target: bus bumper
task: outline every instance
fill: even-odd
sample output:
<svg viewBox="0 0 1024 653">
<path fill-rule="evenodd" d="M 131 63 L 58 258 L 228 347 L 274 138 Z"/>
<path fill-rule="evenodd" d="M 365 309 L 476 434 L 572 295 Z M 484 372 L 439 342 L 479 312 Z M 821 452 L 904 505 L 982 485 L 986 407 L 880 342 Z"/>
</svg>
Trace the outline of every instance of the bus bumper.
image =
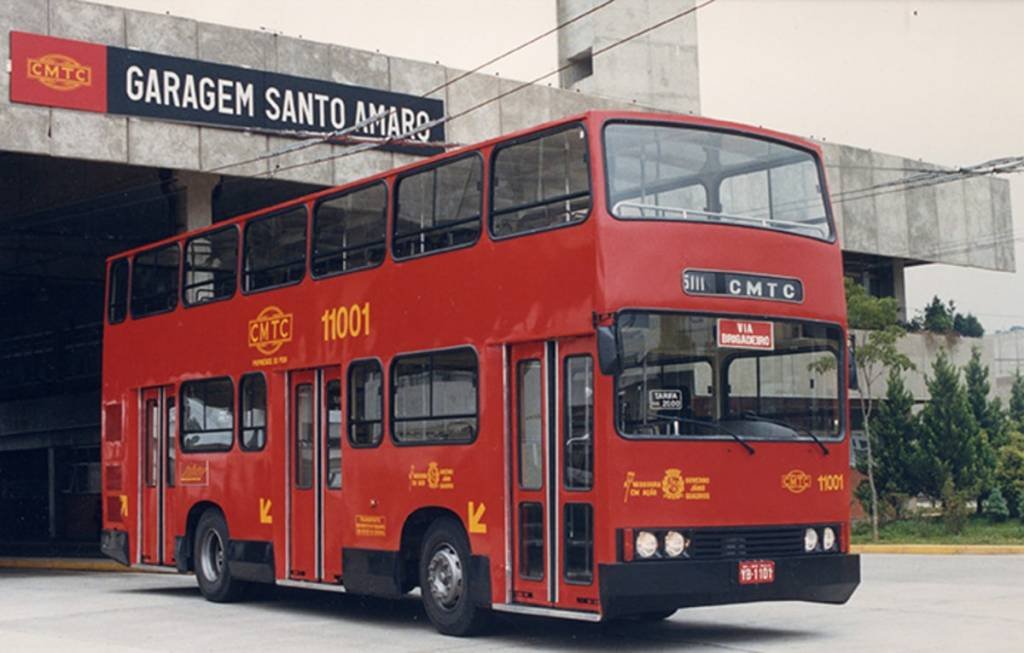
<svg viewBox="0 0 1024 653">
<path fill-rule="evenodd" d="M 743 585 L 739 583 L 738 560 L 708 561 L 643 561 L 600 565 L 600 587 L 603 618 L 610 618 L 659 612 L 686 607 L 765 601 L 789 600 L 841 604 L 848 600 L 860 582 L 860 561 L 858 555 L 811 555 L 775 559 L 775 580 L 769 584 Z"/>
<path fill-rule="evenodd" d="M 104 529 L 101 533 L 100 548 L 103 554 L 124 565 L 129 565 L 129 552 L 128 535 L 126 532 L 118 530 L 108 530 Z"/>
</svg>

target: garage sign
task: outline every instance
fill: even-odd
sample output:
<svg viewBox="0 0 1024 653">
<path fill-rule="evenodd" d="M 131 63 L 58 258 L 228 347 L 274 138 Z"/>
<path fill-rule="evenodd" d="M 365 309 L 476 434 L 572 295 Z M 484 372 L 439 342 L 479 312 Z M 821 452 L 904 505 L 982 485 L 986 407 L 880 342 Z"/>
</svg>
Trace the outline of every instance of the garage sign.
<svg viewBox="0 0 1024 653">
<path fill-rule="evenodd" d="M 411 139 L 425 144 L 444 142 L 444 124 L 427 126 L 444 115 L 444 103 L 439 100 L 282 74 L 22 32 L 10 32 L 11 73 L 10 98 L 12 102 L 202 124 L 228 126 L 269 131 L 326 133 L 347 128 L 377 115 L 386 115 L 353 132 L 358 136 L 386 138 L 415 132 Z"/>
</svg>

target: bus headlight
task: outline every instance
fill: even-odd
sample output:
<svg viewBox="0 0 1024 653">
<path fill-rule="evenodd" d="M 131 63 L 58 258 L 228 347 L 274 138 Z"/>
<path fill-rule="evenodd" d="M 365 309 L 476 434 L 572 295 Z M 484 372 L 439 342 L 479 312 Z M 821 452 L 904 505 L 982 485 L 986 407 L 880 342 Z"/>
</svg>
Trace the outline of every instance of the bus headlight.
<svg viewBox="0 0 1024 653">
<path fill-rule="evenodd" d="M 641 531 L 636 535 L 635 546 L 635 551 L 638 556 L 645 559 L 653 557 L 657 553 L 658 547 L 658 541 L 656 536 L 652 533 L 648 531 Z"/>
<path fill-rule="evenodd" d="M 804 546 L 805 552 L 814 552 L 817 548 L 819 539 L 817 531 L 813 528 L 806 528 L 804 536 Z"/>
<path fill-rule="evenodd" d="M 823 529 L 822 540 L 822 549 L 825 551 L 832 551 L 836 545 L 836 534 L 832 527 L 826 527 Z"/>
<path fill-rule="evenodd" d="M 684 553 L 688 545 L 686 538 L 682 534 L 677 531 L 672 530 L 667 532 L 664 539 L 664 549 L 666 554 L 670 557 L 674 558 L 678 557 Z"/>
</svg>

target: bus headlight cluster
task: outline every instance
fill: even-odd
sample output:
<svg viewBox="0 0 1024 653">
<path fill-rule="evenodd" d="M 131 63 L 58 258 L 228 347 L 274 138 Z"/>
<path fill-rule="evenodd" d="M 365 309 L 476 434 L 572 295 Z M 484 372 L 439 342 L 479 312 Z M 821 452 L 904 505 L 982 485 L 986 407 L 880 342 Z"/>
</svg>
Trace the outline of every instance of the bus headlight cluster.
<svg viewBox="0 0 1024 653">
<path fill-rule="evenodd" d="M 656 532 L 645 530 L 639 530 L 636 534 L 634 545 L 635 556 L 639 559 L 649 559 L 658 557 L 665 558 L 678 558 L 684 556 L 690 545 L 690 540 L 682 533 L 676 530 L 660 531 Z"/>
<path fill-rule="evenodd" d="M 832 552 L 837 550 L 838 543 L 836 530 L 830 526 L 824 527 L 807 527 L 804 533 L 804 551 L 808 553 L 815 552 Z"/>
</svg>

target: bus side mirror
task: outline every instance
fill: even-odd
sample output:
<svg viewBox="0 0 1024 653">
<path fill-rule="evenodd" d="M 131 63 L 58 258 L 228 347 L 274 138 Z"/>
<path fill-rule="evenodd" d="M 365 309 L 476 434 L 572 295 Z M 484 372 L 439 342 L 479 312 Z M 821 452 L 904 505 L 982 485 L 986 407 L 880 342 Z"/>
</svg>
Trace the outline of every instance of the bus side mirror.
<svg viewBox="0 0 1024 653">
<path fill-rule="evenodd" d="M 852 390 L 859 390 L 859 385 L 857 372 L 858 368 L 856 362 L 856 338 L 852 334 L 850 337 L 850 344 L 848 350 L 848 387 Z"/>
<path fill-rule="evenodd" d="M 619 372 L 621 363 L 614 328 L 609 326 L 597 326 L 597 348 L 599 367 L 601 372 L 606 375 L 614 375 Z"/>
</svg>

